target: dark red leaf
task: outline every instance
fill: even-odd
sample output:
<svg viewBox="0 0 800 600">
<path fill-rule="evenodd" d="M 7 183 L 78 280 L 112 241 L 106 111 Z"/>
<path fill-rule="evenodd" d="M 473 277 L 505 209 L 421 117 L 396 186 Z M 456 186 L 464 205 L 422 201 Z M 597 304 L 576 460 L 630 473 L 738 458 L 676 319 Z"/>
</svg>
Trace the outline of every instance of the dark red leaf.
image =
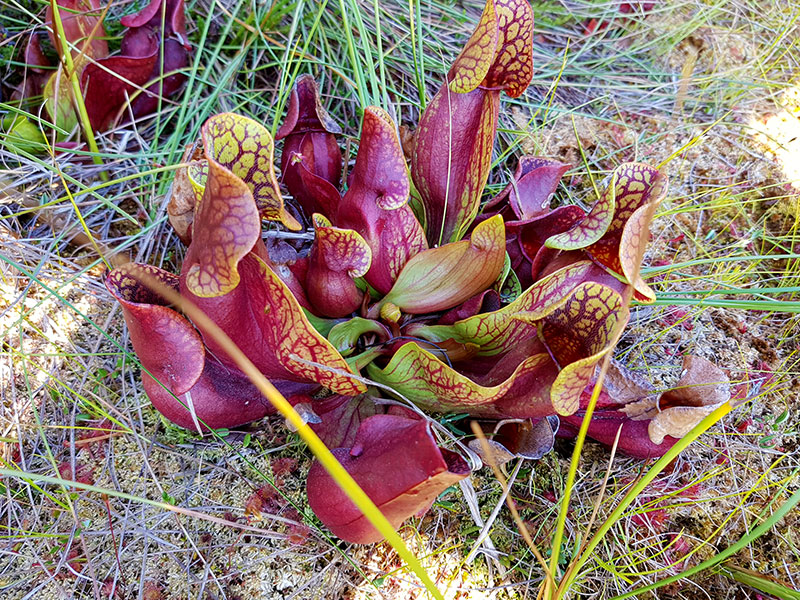
<svg viewBox="0 0 800 600">
<path fill-rule="evenodd" d="M 429 508 L 434 499 L 444 490 L 469 474 L 469 467 L 461 457 L 437 446 L 427 422 L 391 415 L 375 415 L 362 422 L 352 447 L 336 449 L 332 452 L 396 529 L 407 518 Z M 373 527 L 319 463 L 315 462 L 309 472 L 307 486 L 309 504 L 317 516 L 334 534 L 346 541 L 365 544 L 379 541 L 383 538 Z"/>
<path fill-rule="evenodd" d="M 372 251 L 372 264 L 364 279 L 382 294 L 388 293 L 398 275 L 410 258 L 427 247 L 422 229 L 408 205 L 410 188 L 403 154 L 396 132 L 394 123 L 386 112 L 376 107 L 368 107 L 364 113 L 360 147 L 350 181 L 350 187 L 340 203 L 334 223 L 339 227 L 354 230 L 366 240 Z"/>
<path fill-rule="evenodd" d="M 84 98 L 88 115 L 93 128 L 100 131 L 107 129 L 121 113 L 121 109 L 136 92 L 137 88 L 148 82 L 158 60 L 158 39 L 156 33 L 149 30 L 136 33 L 135 54 L 108 57 L 86 65 L 81 76 L 81 84 L 85 91 Z"/>
</svg>

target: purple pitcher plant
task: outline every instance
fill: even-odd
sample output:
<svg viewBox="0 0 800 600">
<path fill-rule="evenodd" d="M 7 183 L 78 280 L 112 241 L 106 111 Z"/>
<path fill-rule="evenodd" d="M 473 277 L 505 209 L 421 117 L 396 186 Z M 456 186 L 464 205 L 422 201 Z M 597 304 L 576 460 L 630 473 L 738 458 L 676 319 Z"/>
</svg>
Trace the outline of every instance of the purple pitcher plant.
<svg viewBox="0 0 800 600">
<path fill-rule="evenodd" d="M 45 24 L 50 43 L 60 55 L 70 54 L 72 66 L 79 83 L 82 97 L 92 129 L 96 131 L 107 130 L 116 120 L 127 118 L 126 106 L 134 117 L 151 114 L 183 87 L 186 77 L 181 71 L 188 66 L 190 56 L 185 27 L 184 0 L 152 0 L 138 12 L 123 17 L 120 22 L 125 28 L 119 52 L 110 55 L 102 20 L 103 12 L 98 0 L 51 0 L 46 12 Z M 19 99 L 44 95 L 46 109 L 53 123 L 68 131 L 76 127 L 79 118 L 73 103 L 71 75 L 66 69 L 55 71 L 43 51 L 39 34 L 34 32 L 29 39 L 25 49 L 25 61 L 30 70 L 21 87 L 14 93 Z M 57 6 L 63 29 L 63 39 L 58 33 L 54 16 Z M 62 38 L 68 46 L 62 48 Z"/>
<path fill-rule="evenodd" d="M 144 388 L 155 407 L 176 425 L 197 430 L 238 426 L 274 411 L 210 335 L 146 286 L 147 277 L 155 278 L 194 302 L 241 348 L 266 377 L 306 415 L 316 432 L 395 526 L 428 508 L 440 492 L 470 473 L 463 457 L 438 445 L 424 413 L 458 413 L 480 421 L 496 446 L 511 456 L 538 457 L 550 449 L 557 417 L 579 424 L 600 361 L 611 352 L 615 334 L 628 320 L 628 299 L 650 302 L 656 297 L 638 274 L 652 210 L 666 194 L 667 179 L 655 168 L 637 162 L 618 165 L 591 211 L 572 206 L 551 208 L 551 198 L 568 166 L 543 157 L 523 157 L 507 189 L 481 206 L 492 157 L 501 95 L 520 96 L 532 78 L 533 14 L 526 0 L 488 0 L 477 28 L 448 73 L 447 79 L 421 116 L 407 164 L 394 121 L 386 111 L 374 106 L 364 108 L 357 157 L 341 194 L 342 155 L 335 137 L 340 130 L 322 107 L 314 80 L 305 75 L 297 81 L 279 137 L 284 141 L 280 175 L 295 202 L 285 205 L 273 165 L 274 142 L 266 126 L 232 112 L 214 115 L 202 126 L 200 142 L 176 178 L 171 202 L 189 206 L 190 217 L 174 221 L 178 234 L 188 245 L 179 276 L 139 263 L 111 270 L 105 284 L 122 307 L 133 347 L 141 362 Z M 661 416 L 660 398 L 650 387 L 638 386 L 620 366 L 605 393 L 591 434 L 608 444 L 607 432 L 623 427 L 624 451 L 643 458 L 662 454 L 708 410 L 691 399 L 679 425 Z M 340 538 L 361 544 L 381 538 L 318 463 L 308 476 L 308 501 L 318 517 Z M 290 260 L 262 240 L 262 222 L 294 231 L 313 226 L 313 243 Z M 387 392 L 416 406 L 415 411 L 376 399 Z M 672 394 L 669 410 L 681 409 L 686 396 Z"/>
</svg>

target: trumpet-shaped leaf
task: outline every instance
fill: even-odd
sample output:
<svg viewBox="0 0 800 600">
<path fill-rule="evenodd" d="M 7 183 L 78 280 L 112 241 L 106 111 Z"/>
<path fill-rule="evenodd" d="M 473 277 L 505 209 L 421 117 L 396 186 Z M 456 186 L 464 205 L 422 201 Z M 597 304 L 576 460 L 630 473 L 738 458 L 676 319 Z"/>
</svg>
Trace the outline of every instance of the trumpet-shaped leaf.
<svg viewBox="0 0 800 600">
<path fill-rule="evenodd" d="M 564 173 L 569 169 L 569 165 L 555 160 L 537 156 L 524 156 L 520 159 L 513 179 L 499 195 L 486 204 L 483 214 L 487 214 L 487 209 L 500 208 L 500 212 L 506 221 L 526 221 L 541 217 L 549 213 L 550 201 Z M 507 205 L 516 219 L 502 210 Z"/>
<path fill-rule="evenodd" d="M 598 362 L 610 349 L 610 337 L 619 319 L 628 318 L 619 294 L 602 284 L 577 278 L 590 272 L 586 262 L 564 269 L 537 283 L 512 304 L 496 312 L 472 317 L 448 326 L 415 327 L 414 334 L 435 343 L 451 340 L 474 344 L 479 355 L 488 356 L 500 355 L 487 374 L 477 377 L 469 375 L 470 365 L 446 364 L 432 352 L 424 350 L 414 343 L 408 343 L 396 351 L 385 368 L 370 364 L 368 371 L 372 378 L 397 390 L 416 403 L 432 410 L 447 411 L 465 411 L 482 416 L 503 417 L 538 417 L 553 413 L 571 414 L 577 410 L 580 397 Z M 545 345 L 537 349 L 540 338 Z"/>
<path fill-rule="evenodd" d="M 135 117 L 145 116 L 157 112 L 160 108 L 169 106 L 170 99 L 174 99 L 178 93 L 183 87 L 187 79 L 185 72 L 190 63 L 191 55 L 186 45 L 173 38 L 165 39 L 161 38 L 163 49 L 159 51 L 159 57 L 146 81 L 152 82 L 144 91 L 135 91 L 131 104 L 131 109 Z M 163 63 L 160 57 L 163 52 Z"/>
<path fill-rule="evenodd" d="M 460 239 L 478 213 L 480 198 L 488 176 L 499 111 L 499 97 L 502 90 L 515 97 L 526 89 L 532 75 L 532 51 L 533 15 L 527 0 L 488 0 L 478 27 L 450 70 L 450 84 L 443 85 L 423 113 L 415 136 L 411 160 L 411 174 L 424 208 L 428 241 L 433 246 Z"/>
<path fill-rule="evenodd" d="M 383 301 L 393 303 L 407 313 L 420 314 L 448 309 L 465 301 L 489 287 L 500 276 L 505 256 L 505 234 L 502 217 L 498 216 L 478 224 L 469 239 L 426 250 L 412 257 L 400 273 L 394 285 Z"/>
<path fill-rule="evenodd" d="M 58 53 L 62 56 L 67 50 L 71 53 L 73 61 L 78 61 L 79 57 L 98 59 L 105 57 L 109 54 L 106 38 L 106 33 L 101 21 L 102 12 L 98 0 L 51 0 L 46 10 L 45 23 L 51 43 Z M 68 48 L 64 48 L 55 23 L 53 5 L 57 3 L 59 14 Z"/>
<path fill-rule="evenodd" d="M 276 135 L 276 140 L 285 139 L 281 159 L 281 168 L 283 180 L 292 195 L 309 215 L 319 212 L 330 218 L 334 216 L 340 197 L 336 188 L 341 178 L 343 158 L 334 134 L 338 134 L 342 131 L 321 105 L 317 84 L 311 75 L 303 75 L 297 79 L 291 94 L 286 118 Z"/>
<path fill-rule="evenodd" d="M 570 415 L 578 410 L 581 393 L 590 380 L 599 361 L 612 349 L 610 344 L 614 331 L 621 319 L 627 321 L 628 315 L 621 298 L 614 290 L 596 282 L 584 282 L 575 288 L 573 293 L 565 303 L 560 305 L 542 320 L 536 313 L 518 313 L 517 318 L 529 322 L 539 322 L 539 333 L 551 355 L 560 367 L 559 373 L 551 389 L 551 396 L 554 408 L 560 415 Z"/>
<path fill-rule="evenodd" d="M 306 280 L 306 289 L 309 300 L 320 315 L 334 318 L 349 315 L 361 306 L 365 293 L 358 288 L 354 280 L 365 275 L 370 266 L 372 257 L 370 247 L 356 231 L 332 227 L 330 221 L 320 214 L 313 215 L 315 226 L 315 238 L 310 255 Z"/>
<path fill-rule="evenodd" d="M 347 193 L 343 197 L 334 222 L 339 227 L 355 230 L 365 239 L 372 252 L 372 264 L 365 277 L 366 281 L 378 291 L 385 294 L 390 290 L 400 272 L 411 257 L 426 248 L 423 231 L 407 204 L 409 197 L 409 186 L 403 153 L 394 125 L 386 111 L 375 107 L 369 107 L 365 110 L 362 126 L 361 143 Z"/>
<path fill-rule="evenodd" d="M 537 334 L 536 325 L 531 323 L 543 318 L 561 304 L 567 301 L 577 286 L 587 280 L 594 270 L 593 265 L 587 261 L 582 261 L 564 268 L 537 282 L 512 303 L 494 312 L 476 315 L 450 325 L 436 325 L 421 327 L 415 330 L 417 335 L 434 342 L 442 341 L 451 338 L 464 342 L 470 342 L 478 346 L 480 356 L 493 356 L 507 351 L 516 345 Z M 517 317 L 522 313 L 531 318 L 524 320 Z"/>
<path fill-rule="evenodd" d="M 183 263 L 183 270 L 187 288 L 195 295 L 202 297 L 216 297 L 224 295 L 235 289 L 239 282 L 238 264 L 254 247 L 260 239 L 260 221 L 252 193 L 247 184 L 229 170 L 214 160 L 208 160 L 208 175 L 203 195 L 194 220 L 192 242 Z"/>
<path fill-rule="evenodd" d="M 162 9 L 166 17 L 164 21 L 167 36 L 174 36 L 188 48 L 188 44 L 186 39 L 185 22 L 184 0 L 151 0 L 149 4 L 137 13 L 122 17 L 120 21 L 123 26 L 133 29 L 148 27 L 154 30 L 160 30 L 162 26 Z"/>
<path fill-rule="evenodd" d="M 411 175 L 422 200 L 429 243 L 433 246 L 458 240 L 477 214 L 483 189 L 488 177 L 499 109 L 499 92 L 477 89 L 465 94 L 453 93 L 447 86 L 443 86 L 425 109 L 414 139 L 411 162 Z"/>
<path fill-rule="evenodd" d="M 394 527 L 399 527 L 404 520 L 428 508 L 441 492 L 469 474 L 469 467 L 461 457 L 437 446 L 427 422 L 393 415 L 375 415 L 362 421 L 352 447 L 336 449 L 332 452 Z M 307 489 L 309 504 L 317 516 L 335 535 L 348 542 L 365 544 L 379 541 L 383 538 L 373 527 L 319 463 L 315 462 L 308 474 Z"/>
<path fill-rule="evenodd" d="M 132 34 L 127 34 L 123 40 L 120 55 L 108 57 L 86 65 L 81 74 L 82 85 L 85 90 L 85 105 L 92 127 L 97 130 L 103 130 L 109 127 L 118 116 L 130 97 L 136 94 L 137 86 L 142 86 L 149 81 L 159 59 L 159 43 L 158 34 L 152 30 L 145 28 Z"/>
<path fill-rule="evenodd" d="M 370 378 L 392 388 L 424 409 L 440 412 L 467 412 L 473 416 L 489 418 L 517 418 L 540 417 L 554 413 L 550 397 L 550 387 L 559 371 L 549 355 L 540 348 L 539 352 L 523 357 L 503 357 L 507 365 L 512 365 L 516 368 L 498 383 L 493 380 L 501 378 L 490 372 L 484 385 L 467 375 L 463 374 L 414 342 L 408 342 L 396 351 L 387 365 L 383 369 L 372 363 L 367 368 Z"/>
<path fill-rule="evenodd" d="M 312 429 L 329 448 L 340 448 L 353 446 L 361 422 L 370 417 L 381 412 L 371 397 L 364 395 L 352 397 L 335 395 L 321 400 L 314 401 L 313 406 L 315 414 L 319 417 L 320 422 L 311 424 Z"/>
<path fill-rule="evenodd" d="M 227 293 L 213 297 L 196 296 L 192 298 L 239 346 L 267 377 L 302 382 L 315 382 L 339 394 L 355 395 L 366 391 L 366 385 L 349 376 L 352 372 L 345 361 L 329 342 L 314 329 L 297 300 L 271 268 L 254 253 L 249 253 L 233 268 L 237 273 L 238 285 Z M 224 362 L 228 363 L 224 352 L 213 339 L 206 337 L 205 341 L 208 348 Z M 183 294 L 192 295 L 187 277 L 182 277 L 181 286 Z M 198 241 L 195 237 L 187 253 L 187 260 Z M 242 322 L 248 323 L 248 327 L 241 327 Z"/>
<path fill-rule="evenodd" d="M 194 429 L 202 422 L 209 428 L 232 427 L 258 419 L 275 410 L 241 372 L 223 366 L 213 358 L 207 356 L 200 335 L 184 317 L 167 306 L 164 299 L 147 286 L 147 276 L 177 290 L 179 278 L 150 265 L 128 264 L 111 271 L 106 279 L 106 287 L 121 304 L 133 347 L 145 370 L 142 374 L 145 391 L 155 407 L 168 419 L 183 427 Z"/>
</svg>

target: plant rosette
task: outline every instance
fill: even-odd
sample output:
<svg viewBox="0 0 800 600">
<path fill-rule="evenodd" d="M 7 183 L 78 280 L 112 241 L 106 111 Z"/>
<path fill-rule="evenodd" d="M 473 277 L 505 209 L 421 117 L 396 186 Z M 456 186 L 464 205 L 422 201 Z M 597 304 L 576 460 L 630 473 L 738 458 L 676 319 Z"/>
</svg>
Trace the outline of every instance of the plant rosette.
<svg viewBox="0 0 800 600">
<path fill-rule="evenodd" d="M 129 264 L 109 272 L 105 285 L 122 306 L 132 343 L 142 365 L 145 390 L 158 411 L 180 426 L 198 429 L 231 427 L 259 419 L 273 410 L 207 333 L 146 287 L 144 274 L 180 291 L 218 325 L 293 404 L 300 405 L 316 432 L 395 527 L 427 509 L 440 492 L 470 473 L 464 458 L 438 445 L 425 412 L 467 414 L 483 423 L 496 457 L 540 457 L 551 448 L 559 416 L 567 432 L 580 422 L 600 361 L 612 351 L 614 333 L 628 321 L 627 296 L 646 303 L 656 297 L 638 275 L 652 210 L 666 194 L 667 180 L 657 169 L 641 163 L 620 164 L 611 174 L 607 186 L 589 212 L 574 206 L 550 207 L 551 198 L 568 166 L 543 157 L 523 157 L 507 189 L 481 206 L 497 128 L 501 95 L 520 96 L 532 76 L 533 14 L 526 0 L 488 0 L 479 24 L 419 121 L 407 165 L 394 122 L 382 108 L 364 108 L 358 152 L 344 192 L 339 191 L 343 160 L 335 137 L 339 129 L 322 107 L 315 82 L 306 75 L 297 80 L 279 137 L 283 139 L 282 179 L 296 203 L 285 206 L 273 166 L 274 143 L 266 126 L 231 112 L 212 116 L 203 126 L 200 144 L 186 151 L 187 166 L 175 176 L 169 214 L 177 232 L 188 245 L 179 277 L 148 265 Z M 640 457 L 659 456 L 726 397 L 720 386 L 711 403 L 692 393 L 656 393 L 622 368 L 613 368 L 588 434 L 609 444 L 608 432 L 623 427 L 624 451 Z M 308 502 L 319 517 L 340 539 L 368 544 L 381 538 L 318 463 L 308 476 Z M 262 221 L 297 231 L 307 222 L 314 227 L 314 241 L 304 255 L 262 241 Z M 724 382 L 724 374 L 697 363 L 678 388 Z M 369 381 L 415 405 L 416 411 L 377 401 L 377 390 Z"/>
</svg>

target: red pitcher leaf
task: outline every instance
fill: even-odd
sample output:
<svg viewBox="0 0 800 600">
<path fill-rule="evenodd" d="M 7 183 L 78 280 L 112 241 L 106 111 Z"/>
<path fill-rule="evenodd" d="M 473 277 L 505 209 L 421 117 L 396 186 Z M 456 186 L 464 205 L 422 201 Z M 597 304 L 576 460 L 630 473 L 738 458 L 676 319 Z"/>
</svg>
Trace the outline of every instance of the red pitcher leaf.
<svg viewBox="0 0 800 600">
<path fill-rule="evenodd" d="M 50 0 L 46 10 L 45 23 L 51 43 L 59 55 L 63 55 L 65 49 L 61 47 L 61 40 L 56 30 L 53 7 L 57 3 L 65 37 L 74 62 L 80 57 L 98 59 L 105 57 L 109 54 L 106 38 L 106 33 L 103 27 L 101 19 L 102 12 L 98 0 Z"/>
<path fill-rule="evenodd" d="M 677 442 L 677 438 L 667 437 L 659 445 L 651 441 L 648 431 L 648 421 L 633 421 L 623 413 L 612 411 L 605 411 L 593 414 L 587 433 L 589 437 L 609 447 L 613 446 L 618 430 L 622 427 L 617 447 L 618 451 L 635 458 L 645 459 L 661 457 Z M 583 418 L 582 414 L 576 414 L 571 416 L 561 417 L 561 427 L 558 432 L 559 437 L 575 437 L 580 427 Z"/>
<path fill-rule="evenodd" d="M 516 418 L 541 417 L 553 413 L 553 407 L 550 398 L 550 386 L 555 379 L 558 369 L 546 353 L 533 354 L 515 363 L 515 368 L 509 376 L 495 385 L 482 385 L 443 362 L 432 353 L 423 349 L 413 341 L 400 347 L 383 369 L 372 363 L 367 368 L 368 374 L 374 380 L 389 386 L 422 408 L 439 412 L 467 412 L 471 415 L 492 418 Z M 495 380 L 491 373 L 486 379 Z"/>
<path fill-rule="evenodd" d="M 499 35 L 496 54 L 490 69 L 482 85 L 487 88 L 503 88 L 507 95 L 513 98 L 519 97 L 527 88 L 533 76 L 533 37 L 534 15 L 528 0 L 495 0 L 495 6 Z"/>
<path fill-rule="evenodd" d="M 521 222 L 518 228 L 518 243 L 521 253 L 524 258 L 520 263 L 530 262 L 530 268 L 523 268 L 523 275 L 530 277 L 533 282 L 544 276 L 545 271 L 554 261 L 561 251 L 545 247 L 545 242 L 550 236 L 567 230 L 585 215 L 583 209 L 574 205 L 560 207 L 545 215 L 529 222 Z M 526 280 L 521 279 L 524 286 Z M 512 262 L 513 267 L 518 264 Z"/>
<path fill-rule="evenodd" d="M 192 241 L 182 266 L 187 288 L 196 296 L 208 298 L 225 295 L 237 287 L 240 279 L 236 264 L 249 253 L 260 239 L 261 223 L 251 190 L 240 178 L 214 160 L 209 160 L 207 179 L 202 200 L 197 209 L 193 226 Z"/>
<path fill-rule="evenodd" d="M 364 279 L 378 291 L 385 294 L 389 291 L 398 275 L 410 258 L 426 248 L 424 233 L 407 204 L 409 197 L 409 185 L 404 158 L 393 122 L 385 111 L 376 107 L 367 107 L 363 118 L 361 143 L 350 181 L 350 187 L 340 203 L 334 223 L 339 227 L 356 230 L 366 241 L 372 250 L 372 265 Z"/>
<path fill-rule="evenodd" d="M 649 227 L 648 217 L 652 212 L 644 207 L 660 202 L 667 190 L 667 179 L 657 169 L 641 163 L 625 163 L 615 169 L 610 184 L 587 217 L 566 232 L 549 238 L 545 244 L 550 248 L 571 249 L 584 248 L 595 260 L 619 275 L 634 274 L 638 268 L 638 257 L 644 252 L 640 245 L 648 240 L 641 233 Z M 643 299 L 653 299 L 652 291 L 640 280 L 633 283 L 635 288 Z M 625 247 L 621 243 L 624 235 Z"/>
<path fill-rule="evenodd" d="M 649 237 L 649 223 L 655 208 L 666 194 L 668 185 L 666 176 L 655 168 L 640 163 L 626 163 L 618 168 L 621 177 L 625 182 L 626 194 L 617 196 L 617 211 L 612 224 L 605 236 L 596 243 L 586 249 L 593 258 L 611 270 L 625 277 L 634 287 L 636 299 L 645 302 L 652 302 L 656 297 L 638 274 L 645 246 Z"/>
<path fill-rule="evenodd" d="M 101 131 L 107 129 L 121 113 L 129 98 L 133 97 L 139 87 L 148 82 L 159 57 L 159 41 L 156 33 L 148 31 L 138 36 L 142 38 L 141 54 L 123 55 L 108 57 L 86 65 L 81 74 L 81 86 L 85 90 L 84 97 L 87 112 L 93 129 Z"/>
<path fill-rule="evenodd" d="M 499 110 L 499 91 L 489 91 L 479 88 L 465 94 L 454 93 L 444 84 L 423 113 L 414 140 L 411 162 L 411 175 L 424 207 L 428 241 L 432 247 L 458 240 L 473 221 L 479 209 L 481 196 L 488 177 Z"/>
<path fill-rule="evenodd" d="M 545 247 L 563 250 L 576 250 L 584 248 L 600 240 L 610 228 L 614 219 L 618 196 L 625 193 L 625 181 L 620 179 L 618 168 L 612 175 L 611 182 L 594 205 L 590 212 L 586 215 L 569 230 L 552 236 L 546 240 Z"/>
<path fill-rule="evenodd" d="M 360 424 L 366 419 L 378 413 L 383 413 L 383 409 L 378 407 L 370 396 L 363 394 L 355 397 L 341 396 L 334 396 L 313 402 L 314 411 L 320 419 L 319 423 L 311 424 L 311 427 L 328 448 L 340 448 L 353 446 Z"/>
<path fill-rule="evenodd" d="M 342 134 L 341 128 L 330 116 L 321 103 L 317 84 L 313 76 L 304 73 L 296 81 L 290 96 L 286 119 L 276 133 L 276 140 L 282 139 L 292 134 L 305 133 L 313 131 L 322 131 L 334 134 Z"/>
<path fill-rule="evenodd" d="M 334 228 L 324 215 L 314 214 L 315 238 L 310 254 L 306 276 L 306 293 L 312 305 L 320 315 L 334 318 L 348 316 L 361 306 L 365 294 L 353 280 L 365 275 L 371 264 L 372 254 L 369 246 L 363 238 L 353 230 Z"/>
<path fill-rule="evenodd" d="M 535 156 L 524 156 L 520 159 L 513 179 L 499 195 L 486 204 L 483 210 L 483 214 L 488 213 L 487 209 L 494 208 L 507 202 L 517 219 L 521 221 L 526 221 L 547 215 L 550 211 L 550 201 L 564 173 L 569 169 L 570 165 L 551 159 Z M 507 221 L 513 220 L 506 216 Z"/>
<path fill-rule="evenodd" d="M 201 128 L 206 157 L 224 167 L 245 183 L 252 193 L 259 211 L 266 219 L 280 222 L 290 230 L 300 231 L 303 227 L 284 209 L 283 200 L 273 170 L 273 154 L 274 146 L 272 136 L 264 126 L 249 118 L 232 113 L 222 113 L 210 117 Z"/>
<path fill-rule="evenodd" d="M 395 304 L 405 312 L 413 314 L 421 314 L 449 309 L 461 303 L 490 286 L 499 276 L 503 268 L 505 256 L 505 232 L 502 218 L 498 215 L 479 224 L 474 230 L 469 240 L 463 240 L 423 251 L 411 258 L 400 273 L 394 285 L 383 301 Z"/>
<path fill-rule="evenodd" d="M 177 290 L 179 278 L 155 267 L 131 263 L 110 271 L 105 283 L 108 290 L 121 304 L 133 347 L 145 370 L 142 374 L 144 389 L 156 409 L 172 422 L 189 429 L 196 429 L 201 421 L 211 428 L 230 427 L 256 420 L 273 411 L 272 407 L 242 373 L 237 370 L 223 367 L 213 359 L 207 360 L 202 340 L 190 323 L 182 316 L 167 306 L 163 298 L 148 288 L 143 276 L 148 276 Z"/>
<path fill-rule="evenodd" d="M 364 420 L 360 426 L 352 447 L 333 450 L 334 455 L 396 529 L 408 518 L 428 508 L 440 493 L 469 474 L 469 466 L 460 456 L 437 446 L 427 421 L 410 419 L 393 415 L 375 415 Z M 309 505 L 317 516 L 336 536 L 348 542 L 366 544 L 380 541 L 382 537 L 322 466 L 316 461 L 309 472 L 307 486 Z"/>
<path fill-rule="evenodd" d="M 450 89 L 458 93 L 467 93 L 478 87 L 505 89 L 510 97 L 516 97 L 522 94 L 530 82 L 533 71 L 532 46 L 533 34 L 533 12 L 527 0 L 487 0 L 482 16 L 473 34 L 449 71 Z"/>
<path fill-rule="evenodd" d="M 180 91 L 187 80 L 187 76 L 184 71 L 189 66 L 190 54 L 182 44 L 174 39 L 165 39 L 163 43 L 163 64 L 159 57 L 148 80 L 153 82 L 142 92 L 132 99 L 132 109 L 134 116 L 139 117 L 149 115 L 156 112 Z M 134 30 L 130 30 L 123 39 L 123 44 L 129 38 Z M 147 31 L 146 27 L 139 31 Z"/>
<path fill-rule="evenodd" d="M 332 270 L 345 272 L 352 278 L 358 278 L 364 276 L 369 269 L 371 262 L 371 250 L 362 237 L 355 231 L 333 227 L 330 221 L 324 216 L 316 213 L 313 217 L 315 229 L 315 240 L 318 244 L 319 251 L 327 267 Z"/>
<path fill-rule="evenodd" d="M 575 287 L 585 281 L 594 266 L 588 261 L 582 261 L 564 268 L 537 282 L 523 292 L 517 300 L 495 312 L 477 315 L 457 322 L 450 326 L 436 325 L 420 328 L 416 333 L 431 341 L 441 341 L 451 338 L 464 342 L 475 344 L 480 347 L 480 355 L 491 356 L 507 351 L 522 341 L 537 335 L 536 325 L 532 323 L 543 318 L 571 296 Z M 529 319 L 523 320 L 517 317 L 519 313 L 526 313 Z"/>
<path fill-rule="evenodd" d="M 166 418 L 177 425 L 186 429 L 205 431 L 209 429 L 228 428 L 234 427 L 255 421 L 275 412 L 274 408 L 244 374 L 221 364 L 212 357 L 207 357 L 203 364 L 203 372 L 192 387 L 182 394 L 177 394 L 165 387 L 162 382 L 143 373 L 142 377 L 144 390 L 154 407 Z M 280 391 L 282 382 L 273 381 Z"/>
<path fill-rule="evenodd" d="M 279 276 L 255 253 L 249 253 L 233 267 L 239 284 L 225 294 L 205 297 L 193 295 L 187 277 L 183 276 L 181 282 L 181 292 L 187 295 L 239 346 L 262 373 L 270 379 L 304 382 L 314 382 L 340 394 L 352 396 L 366 391 L 365 385 L 349 376 L 352 372 L 347 363 L 329 342 L 313 328 L 297 300 Z M 231 361 L 216 341 L 204 334 L 204 340 L 211 353 L 228 365 Z M 195 235 L 184 262 L 184 274 L 191 260 L 198 237 L 199 211 L 195 226 Z M 207 201 L 205 196 L 200 211 Z"/>
<path fill-rule="evenodd" d="M 309 170 L 305 165 L 305 161 L 296 162 L 296 173 L 299 177 L 302 187 L 301 191 L 291 192 L 308 214 L 318 212 L 328 217 L 336 215 L 341 196 L 338 190 L 332 183 Z M 284 179 L 292 191 L 286 178 L 288 170 L 284 169 Z M 306 144 L 306 139 L 301 142 Z M 283 157 L 286 151 L 284 145 L 284 151 Z"/>
<path fill-rule="evenodd" d="M 319 211 L 329 217 L 334 215 L 340 197 L 336 188 L 341 178 L 343 158 L 334 134 L 338 134 L 342 131 L 321 105 L 317 84 L 311 75 L 302 75 L 297 80 L 291 94 L 286 119 L 276 134 L 277 141 L 286 137 L 281 158 L 281 168 L 283 180 L 292 195 L 309 215 Z"/>
<path fill-rule="evenodd" d="M 200 336 L 186 319 L 169 307 L 165 299 L 148 288 L 142 281 L 142 276 L 148 276 L 177 291 L 179 287 L 179 277 L 150 265 L 130 263 L 112 270 L 104 281 L 108 290 L 122 305 L 132 344 L 145 369 L 177 394 L 182 394 L 193 386 L 202 372 L 205 352 Z"/>
<path fill-rule="evenodd" d="M 604 285 L 594 282 L 584 282 L 577 286 L 565 302 L 556 307 L 543 318 L 535 313 L 520 312 L 515 317 L 530 323 L 538 323 L 540 336 L 554 360 L 561 368 L 551 390 L 552 404 L 560 415 L 570 415 L 578 410 L 581 394 L 591 378 L 598 363 L 611 349 L 610 343 L 615 329 L 621 319 L 627 321 L 628 313 L 619 294 Z"/>
<path fill-rule="evenodd" d="M 373 106 L 366 108 L 362 122 L 361 143 L 367 145 L 363 152 L 359 149 L 354 169 L 351 175 L 351 185 L 367 186 L 375 195 L 374 201 L 382 210 L 394 210 L 405 206 L 409 200 L 410 187 L 405 172 L 405 163 L 394 122 L 385 110 Z"/>
</svg>

